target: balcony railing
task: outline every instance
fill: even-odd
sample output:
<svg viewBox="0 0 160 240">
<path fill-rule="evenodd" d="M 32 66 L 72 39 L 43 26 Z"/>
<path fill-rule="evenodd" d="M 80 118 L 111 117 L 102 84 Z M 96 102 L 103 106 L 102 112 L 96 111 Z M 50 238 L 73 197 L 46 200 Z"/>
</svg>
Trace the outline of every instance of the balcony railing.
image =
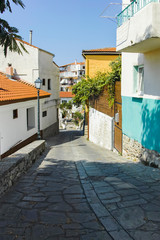
<svg viewBox="0 0 160 240">
<path fill-rule="evenodd" d="M 117 19 L 118 27 L 120 26 L 129 19 L 136 13 L 141 9 L 147 5 L 148 4 L 152 2 L 159 2 L 159 0 L 134 0 L 131 4 L 126 7 L 122 12 L 117 15 Z"/>
</svg>

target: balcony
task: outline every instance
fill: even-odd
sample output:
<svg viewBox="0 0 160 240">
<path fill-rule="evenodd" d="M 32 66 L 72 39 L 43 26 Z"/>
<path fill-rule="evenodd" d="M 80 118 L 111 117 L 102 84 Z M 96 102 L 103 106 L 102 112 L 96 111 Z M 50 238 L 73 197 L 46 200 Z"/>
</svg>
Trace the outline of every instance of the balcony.
<svg viewBox="0 0 160 240">
<path fill-rule="evenodd" d="M 143 53 L 155 50 L 160 48 L 160 4 L 158 0 L 134 0 L 131 4 L 126 7 L 117 17 L 118 24 L 117 33 L 117 51 L 128 52 Z"/>
</svg>

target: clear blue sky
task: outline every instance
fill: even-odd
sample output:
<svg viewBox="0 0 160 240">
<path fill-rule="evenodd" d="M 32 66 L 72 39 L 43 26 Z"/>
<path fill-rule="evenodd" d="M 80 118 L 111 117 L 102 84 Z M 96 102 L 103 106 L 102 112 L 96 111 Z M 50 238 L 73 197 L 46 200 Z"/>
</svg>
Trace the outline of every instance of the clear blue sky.
<svg viewBox="0 0 160 240">
<path fill-rule="evenodd" d="M 59 65 L 70 63 L 77 59 L 77 61 L 83 61 L 82 55 L 82 50 L 109 47 L 116 47 L 116 24 L 113 22 L 105 18 L 101 18 L 100 15 L 110 2 L 105 0 L 46 0 L 48 1 L 40 0 L 23 0 L 25 5 L 25 9 L 12 4 L 13 8 L 13 13 L 5 12 L 2 16 L 2 18 L 6 19 L 10 24 L 18 28 L 20 34 L 25 41 L 29 42 L 29 30 L 33 30 L 33 40 L 32 44 L 38 47 L 53 53 L 55 54 L 54 61 Z M 113 8 L 109 8 L 103 15 L 115 15 L 112 11 Z M 120 5 L 116 11 L 118 14 L 121 10 Z M 112 0 L 118 3 L 119 0 Z"/>
</svg>

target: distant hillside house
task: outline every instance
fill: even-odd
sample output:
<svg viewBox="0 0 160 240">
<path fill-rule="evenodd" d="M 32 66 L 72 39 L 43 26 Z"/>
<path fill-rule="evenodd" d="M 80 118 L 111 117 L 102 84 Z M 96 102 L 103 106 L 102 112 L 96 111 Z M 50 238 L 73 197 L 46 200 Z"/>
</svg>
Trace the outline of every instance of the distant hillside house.
<svg viewBox="0 0 160 240">
<path fill-rule="evenodd" d="M 7 74 L 8 78 L 17 79 L 22 79 L 27 82 L 33 84 L 38 77 L 42 80 L 42 84 L 41 89 L 50 93 L 50 97 L 45 101 L 41 104 L 41 111 L 46 112 L 47 116 L 48 116 L 46 120 L 41 123 L 41 129 L 43 129 L 43 137 L 57 134 L 59 129 L 58 119 L 58 115 L 59 93 L 59 68 L 53 61 L 54 54 L 39 48 L 35 46 L 21 40 L 17 40 L 17 42 L 22 43 L 28 52 L 29 53 L 23 52 L 23 55 L 19 55 L 18 53 L 8 51 L 6 59 L 4 56 L 2 47 L 0 47 L 0 71 Z"/>
<path fill-rule="evenodd" d="M 79 62 L 79 64 L 76 60 L 74 63 L 67 64 L 62 66 L 60 66 L 60 91 L 68 92 L 69 90 L 71 93 L 72 89 L 72 86 L 80 81 L 82 76 L 85 75 L 85 63 L 83 62 Z"/>
<path fill-rule="evenodd" d="M 29 143 L 37 138 L 37 89 L 31 84 L 24 81 L 19 80 L 15 80 L 7 78 L 5 74 L 0 73 L 0 157 L 4 157 L 12 153 L 18 149 Z M 41 128 L 42 134 L 45 129 L 45 122 L 49 122 L 49 115 L 44 116 L 45 110 L 44 112 L 41 108 L 40 117 Z M 45 91 L 40 90 L 40 102 L 41 106 L 50 98 L 51 94 Z"/>
<path fill-rule="evenodd" d="M 60 98 L 60 103 L 62 103 L 67 102 L 67 103 L 72 100 L 72 99 L 74 96 L 75 95 L 71 93 L 73 92 L 66 92 L 60 91 L 60 96 L 59 94 Z"/>
</svg>

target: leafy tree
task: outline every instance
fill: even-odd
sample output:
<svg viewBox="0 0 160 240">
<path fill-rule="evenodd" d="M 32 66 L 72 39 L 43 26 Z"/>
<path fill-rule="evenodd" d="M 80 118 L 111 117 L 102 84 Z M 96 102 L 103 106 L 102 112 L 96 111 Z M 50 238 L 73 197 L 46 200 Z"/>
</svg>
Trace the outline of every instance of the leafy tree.
<svg viewBox="0 0 160 240">
<path fill-rule="evenodd" d="M 60 108 L 61 110 L 66 109 L 71 110 L 72 108 L 72 102 L 70 101 L 67 103 L 68 102 L 64 102 L 60 104 Z"/>
<path fill-rule="evenodd" d="M 115 88 L 114 89 L 115 83 L 116 81 L 120 81 L 121 79 L 121 59 L 119 56 L 116 60 L 110 63 L 111 71 L 107 73 L 103 72 L 97 72 L 97 73 L 94 78 L 85 77 L 79 82 L 75 85 L 73 86 L 72 91 L 75 96 L 73 99 L 73 103 L 79 106 L 79 105 L 84 104 L 82 105 L 87 104 L 87 101 L 92 97 L 98 97 L 102 91 L 105 85 L 106 86 L 108 87 L 108 95 L 109 93 L 108 99 L 109 105 L 112 106 L 114 102 Z"/>
<path fill-rule="evenodd" d="M 7 21 L 1 18 L 0 19 L 0 44 L 4 49 L 4 53 L 5 57 L 7 55 L 7 51 L 8 49 L 11 51 L 17 52 L 20 54 L 22 54 L 21 48 L 22 49 L 26 52 L 27 52 L 22 42 L 19 42 L 19 46 L 18 43 L 17 44 L 16 39 L 22 39 L 20 35 L 18 35 L 18 29 L 9 25 Z M 2 14 L 7 10 L 10 12 L 12 12 L 12 10 L 10 2 L 11 1 L 15 4 L 20 6 L 23 8 L 25 7 L 22 1 L 20 0 L 0 0 L 0 13 Z"/>
<path fill-rule="evenodd" d="M 74 124 L 78 126 L 81 120 L 83 120 L 83 115 L 79 112 L 78 111 L 73 114 L 73 120 L 74 118 L 73 122 L 76 123 Z"/>
</svg>

